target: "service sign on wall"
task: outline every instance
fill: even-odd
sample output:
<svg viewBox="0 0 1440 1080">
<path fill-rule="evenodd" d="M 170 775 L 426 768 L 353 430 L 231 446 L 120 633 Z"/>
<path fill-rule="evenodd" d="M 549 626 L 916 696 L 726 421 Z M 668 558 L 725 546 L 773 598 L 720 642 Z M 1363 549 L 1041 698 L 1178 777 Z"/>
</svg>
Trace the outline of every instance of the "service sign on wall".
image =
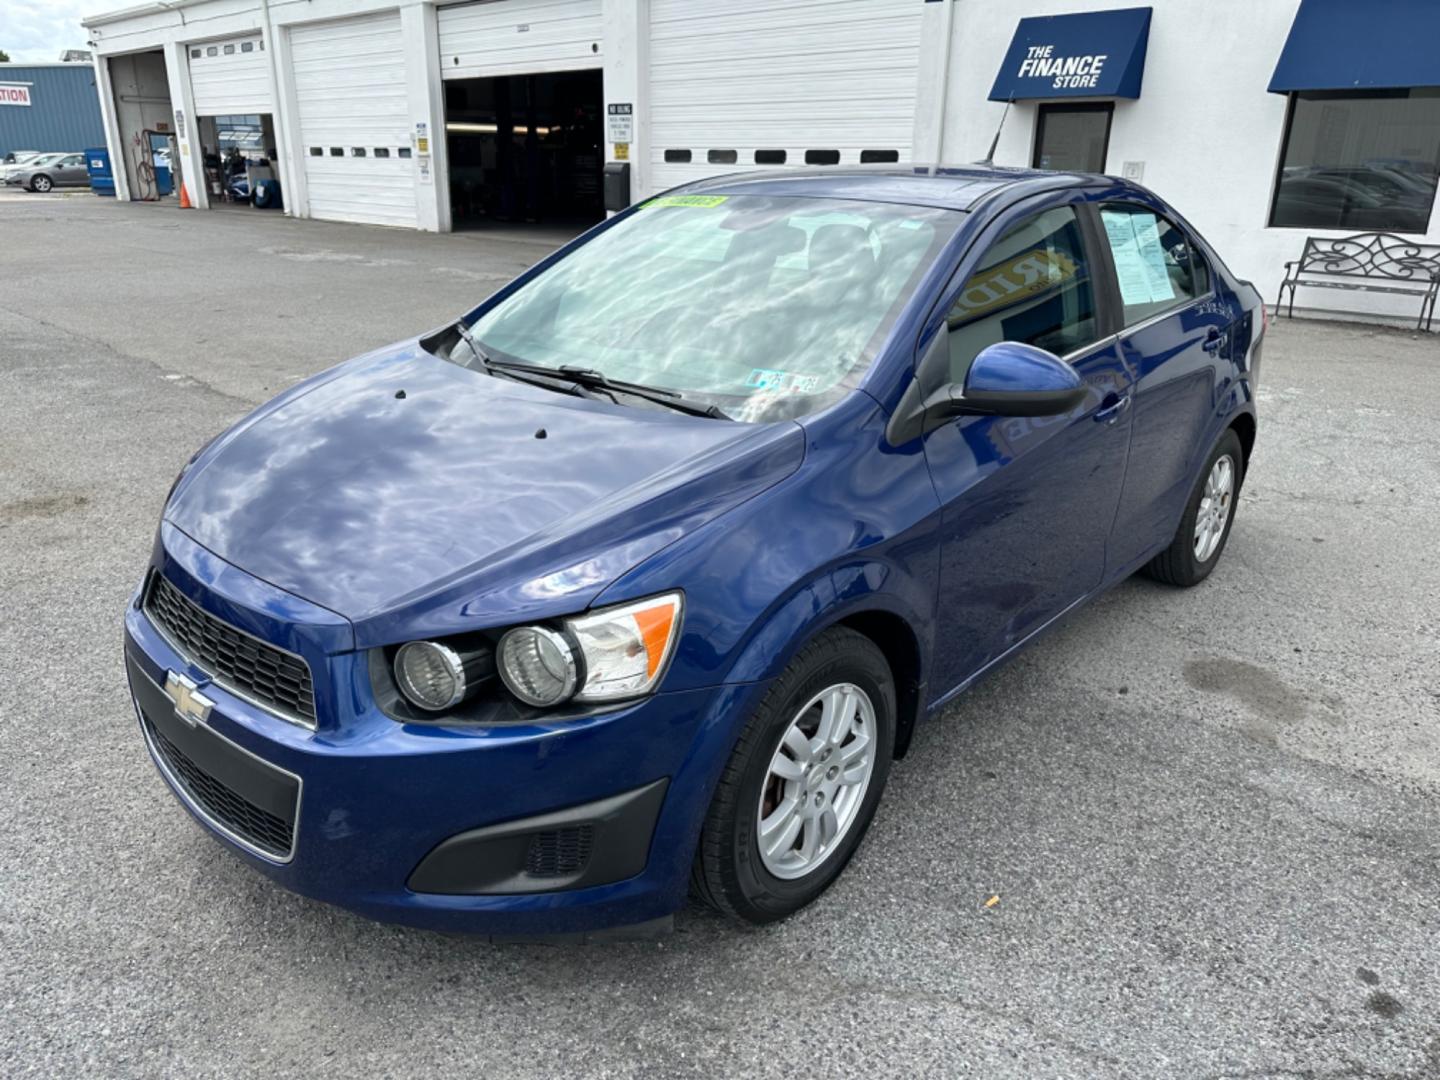
<svg viewBox="0 0 1440 1080">
<path fill-rule="evenodd" d="M 0 83 L 0 105 L 21 106 L 30 106 L 32 102 L 29 84 L 10 84 Z"/>
</svg>

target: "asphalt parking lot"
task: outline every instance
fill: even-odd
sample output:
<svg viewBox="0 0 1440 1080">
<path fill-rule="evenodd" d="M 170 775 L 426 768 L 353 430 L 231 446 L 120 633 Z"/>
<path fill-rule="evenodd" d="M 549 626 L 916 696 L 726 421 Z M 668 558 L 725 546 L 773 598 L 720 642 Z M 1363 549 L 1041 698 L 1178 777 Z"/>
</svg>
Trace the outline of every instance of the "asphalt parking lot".
<svg viewBox="0 0 1440 1080">
<path fill-rule="evenodd" d="M 178 468 L 201 442 L 298 377 L 450 318 L 547 251 L 546 244 L 299 222 L 257 212 L 190 212 L 67 196 L 0 199 L 0 898 L 0 1071 L 7 1076 L 553 1076 L 1440 1077 L 1440 338 L 1372 327 L 1279 321 L 1264 351 L 1259 447 L 1225 559 L 1209 583 L 1185 593 L 1135 579 L 1110 593 L 926 726 L 894 773 L 870 837 L 838 885 L 812 908 L 773 928 L 746 931 L 692 906 L 660 941 L 601 945 L 499 944 L 382 926 L 283 892 L 243 867 L 187 820 L 148 761 L 124 690 L 119 614 L 145 563 L 163 497 Z"/>
</svg>

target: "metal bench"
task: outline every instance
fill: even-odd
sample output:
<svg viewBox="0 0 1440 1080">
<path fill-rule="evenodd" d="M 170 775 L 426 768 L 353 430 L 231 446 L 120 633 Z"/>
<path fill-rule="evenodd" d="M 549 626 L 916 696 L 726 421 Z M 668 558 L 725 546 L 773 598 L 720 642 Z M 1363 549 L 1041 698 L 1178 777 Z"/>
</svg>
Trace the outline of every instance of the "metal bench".
<svg viewBox="0 0 1440 1080">
<path fill-rule="evenodd" d="M 1286 275 L 1280 286 L 1276 307 L 1278 312 L 1288 287 L 1290 294 L 1288 313 L 1292 318 L 1296 287 L 1305 286 L 1413 295 L 1422 298 L 1416 329 L 1430 330 L 1440 290 L 1440 245 L 1415 243 L 1391 234 L 1363 233 L 1340 239 L 1307 237 L 1300 260 L 1285 262 Z"/>
</svg>

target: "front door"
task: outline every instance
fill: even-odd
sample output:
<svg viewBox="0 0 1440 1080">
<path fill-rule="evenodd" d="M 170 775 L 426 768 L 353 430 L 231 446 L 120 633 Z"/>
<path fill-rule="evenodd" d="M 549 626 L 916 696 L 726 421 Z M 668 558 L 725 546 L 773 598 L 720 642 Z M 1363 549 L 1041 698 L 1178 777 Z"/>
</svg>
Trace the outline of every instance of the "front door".
<svg viewBox="0 0 1440 1080">
<path fill-rule="evenodd" d="M 998 341 L 1020 341 L 1046 349 L 1073 364 L 1090 390 L 1082 405 L 1064 415 L 1037 418 L 964 416 L 928 433 L 924 452 L 942 505 L 942 559 L 933 686 L 942 694 L 961 684 L 1097 587 L 1105 574 L 1107 544 L 1123 482 L 1130 430 L 1130 374 L 1113 338 L 1076 205 L 1060 205 L 1021 217 L 977 258 L 963 263 L 946 302 L 948 349 L 928 348 L 919 374 L 923 386 L 962 382 L 977 352 Z"/>
</svg>

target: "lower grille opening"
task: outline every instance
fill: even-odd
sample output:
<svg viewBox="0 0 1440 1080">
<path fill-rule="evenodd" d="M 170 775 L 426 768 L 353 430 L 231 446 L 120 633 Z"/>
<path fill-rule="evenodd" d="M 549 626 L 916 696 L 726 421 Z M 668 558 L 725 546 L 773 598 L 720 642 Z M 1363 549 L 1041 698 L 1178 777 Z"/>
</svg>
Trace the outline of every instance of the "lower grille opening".
<svg viewBox="0 0 1440 1080">
<path fill-rule="evenodd" d="M 293 845 L 293 829 L 285 821 L 250 802 L 198 766 L 146 718 L 144 722 L 145 729 L 156 752 L 190 798 L 217 822 L 255 847 L 279 859 L 288 859 Z"/>
<path fill-rule="evenodd" d="M 587 824 L 539 832 L 531 836 L 526 855 L 525 874 L 534 877 L 559 877 L 575 875 L 584 869 L 589 860 L 593 843 L 594 826 Z"/>
</svg>

